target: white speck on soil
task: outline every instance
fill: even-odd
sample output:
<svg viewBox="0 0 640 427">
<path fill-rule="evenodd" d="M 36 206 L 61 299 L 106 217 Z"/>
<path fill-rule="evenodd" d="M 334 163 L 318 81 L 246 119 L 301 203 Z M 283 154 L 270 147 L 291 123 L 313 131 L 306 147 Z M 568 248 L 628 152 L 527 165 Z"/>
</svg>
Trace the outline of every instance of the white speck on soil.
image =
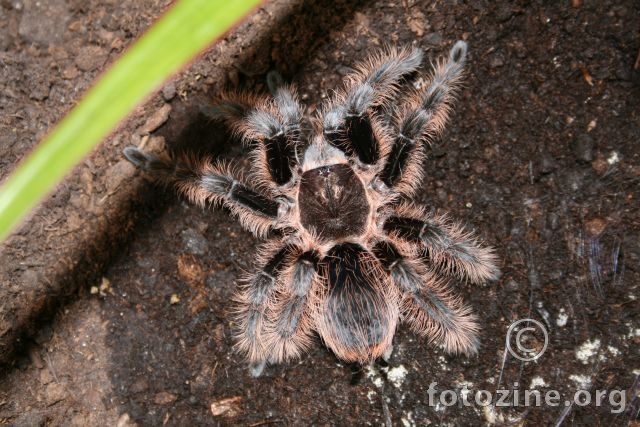
<svg viewBox="0 0 640 427">
<path fill-rule="evenodd" d="M 461 380 L 463 381 L 458 381 L 453 384 L 458 388 L 459 388 L 459 394 L 460 398 L 466 399 L 466 401 L 471 401 L 473 400 L 472 391 L 474 387 L 474 383 L 470 382 L 471 381 Z"/>
<path fill-rule="evenodd" d="M 366 377 L 372 381 L 375 387 L 379 388 L 380 389 L 383 387 L 384 383 L 383 379 L 378 372 L 373 366 L 369 365 L 366 368 Z"/>
<path fill-rule="evenodd" d="M 612 151 L 607 159 L 607 163 L 610 165 L 613 165 L 619 162 L 620 159 L 618 154 L 616 151 Z"/>
<path fill-rule="evenodd" d="M 607 349 L 610 354 L 615 357 L 619 356 L 621 353 L 619 349 L 615 347 L 611 346 L 607 346 Z"/>
<path fill-rule="evenodd" d="M 414 418 L 413 420 L 413 415 L 411 411 L 408 411 L 401 419 L 401 421 L 404 427 L 414 427 L 416 424 Z"/>
<path fill-rule="evenodd" d="M 369 401 L 369 403 L 373 405 L 377 400 L 376 397 L 377 394 L 375 390 L 369 390 L 367 393 L 367 397 Z"/>
<path fill-rule="evenodd" d="M 561 308 L 558 314 L 558 316 L 556 320 L 556 325 L 560 327 L 564 327 L 567 323 L 569 317 L 564 308 Z"/>
<path fill-rule="evenodd" d="M 600 348 L 601 344 L 600 339 L 596 339 L 592 340 L 588 340 L 581 345 L 581 346 L 577 348 L 575 354 L 577 359 L 584 364 L 588 364 L 590 359 L 595 356 Z"/>
<path fill-rule="evenodd" d="M 405 380 L 408 372 L 403 365 L 399 365 L 392 368 L 387 372 L 387 378 L 396 388 L 400 388 Z"/>
<path fill-rule="evenodd" d="M 474 383 L 470 381 L 464 380 L 459 380 L 461 381 L 457 381 L 453 384 L 461 388 L 465 388 L 464 387 L 471 389 L 474 387 Z"/>
<path fill-rule="evenodd" d="M 438 358 L 439 365 L 441 370 L 445 371 L 449 371 L 450 369 L 448 365 L 447 361 L 445 357 L 441 355 Z"/>
<path fill-rule="evenodd" d="M 533 377 L 529 386 L 530 391 L 531 390 L 535 389 L 538 387 L 549 387 L 549 386 L 542 377 L 538 376 L 534 376 L 536 377 Z"/>
<path fill-rule="evenodd" d="M 513 414 L 506 414 L 499 410 L 493 405 L 487 405 L 482 407 L 483 414 L 488 425 L 521 425 L 521 415 Z"/>
<path fill-rule="evenodd" d="M 483 407 L 483 412 L 485 419 L 489 425 L 492 425 L 496 423 L 497 419 L 495 408 L 491 405 L 487 405 Z"/>
<path fill-rule="evenodd" d="M 629 334 L 625 335 L 624 336 L 625 339 L 633 339 L 637 337 L 640 337 L 640 328 L 634 328 L 630 321 L 624 325 L 629 328 Z"/>
<path fill-rule="evenodd" d="M 586 375 L 573 374 L 568 377 L 577 385 L 579 389 L 589 390 L 592 384 L 592 380 L 591 377 Z"/>
</svg>

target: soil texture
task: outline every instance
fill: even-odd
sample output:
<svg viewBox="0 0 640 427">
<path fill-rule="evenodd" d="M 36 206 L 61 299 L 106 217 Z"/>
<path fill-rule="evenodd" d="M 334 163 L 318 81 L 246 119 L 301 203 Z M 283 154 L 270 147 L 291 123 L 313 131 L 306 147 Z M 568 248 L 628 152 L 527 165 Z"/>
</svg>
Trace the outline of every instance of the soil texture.
<svg viewBox="0 0 640 427">
<path fill-rule="evenodd" d="M 461 0 L 275 1 L 266 3 L 156 93 L 85 160 L 2 246 L 0 265 L 0 424 L 20 426 L 299 425 L 638 425 L 640 413 L 640 67 L 640 4 L 635 0 L 509 1 Z M 260 378 L 251 378 L 244 361 L 233 349 L 230 303 L 239 278 L 253 267 L 258 241 L 221 209 L 204 210 L 187 204 L 170 190 L 156 185 L 122 158 L 122 148 L 132 144 L 154 151 L 194 151 L 247 166 L 249 161 L 238 140 L 203 113 L 215 98 L 228 89 L 266 94 L 266 73 L 276 71 L 294 85 L 312 113 L 359 61 L 384 44 L 420 46 L 429 60 L 445 54 L 458 38 L 469 42 L 468 72 L 443 139 L 431 149 L 419 202 L 462 222 L 498 251 L 502 277 L 487 286 L 459 285 L 459 292 L 481 318 L 481 348 L 477 357 L 452 356 L 400 325 L 388 366 L 372 365 L 355 372 L 318 342 L 296 362 L 268 367 Z M 21 159 L 67 113 L 101 73 L 171 5 L 171 1 L 2 0 L 0 4 L 0 179 L 4 179 Z M 548 335 L 534 334 L 527 344 L 545 352 L 535 361 L 520 361 L 506 350 L 507 331 L 515 321 L 530 318 L 543 324 Z M 559 392 L 558 404 L 523 405 L 524 391 Z M 520 405 L 496 406 L 499 389 L 522 392 Z M 475 402 L 478 389 L 493 393 L 493 403 Z M 451 403 L 450 389 L 460 396 L 469 390 L 468 404 Z M 436 394 L 430 402 L 429 386 L 434 381 Z"/>
</svg>

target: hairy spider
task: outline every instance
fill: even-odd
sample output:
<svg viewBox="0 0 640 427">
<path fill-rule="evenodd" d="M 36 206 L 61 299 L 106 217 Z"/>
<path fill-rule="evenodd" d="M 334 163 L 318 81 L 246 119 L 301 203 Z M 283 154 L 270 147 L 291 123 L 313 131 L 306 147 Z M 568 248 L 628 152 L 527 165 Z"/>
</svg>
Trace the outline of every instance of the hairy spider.
<svg viewBox="0 0 640 427">
<path fill-rule="evenodd" d="M 174 186 L 191 201 L 202 206 L 214 203 L 225 205 L 243 226 L 258 237 L 269 239 L 258 250 L 257 266 L 237 293 L 237 348 L 248 357 L 252 374 L 259 377 L 266 363 L 277 363 L 297 357 L 311 345 L 315 330 L 338 358 L 352 362 L 367 363 L 389 352 L 398 321 L 405 321 L 412 330 L 444 346 L 446 352 L 472 354 L 477 351 L 479 325 L 470 308 L 453 292 L 456 282 L 482 283 L 499 277 L 495 254 L 460 226 L 443 215 L 431 213 L 409 201 L 420 188 L 426 149 L 442 132 L 462 74 L 468 45 L 458 40 L 446 59 L 437 62 L 427 85 L 422 90 L 408 89 L 407 78 L 419 69 L 423 54 L 419 49 L 387 49 L 369 58 L 347 77 L 344 89 L 336 93 L 318 116 L 307 120 L 312 126 L 310 132 L 303 132 L 304 111 L 292 87 L 279 86 L 269 100 L 240 95 L 227 97 L 214 110 L 251 148 L 252 163 L 251 180 L 243 181 L 229 165 L 190 158 L 170 159 L 152 155 L 130 146 L 123 151 L 126 158 L 139 167 L 154 174 L 160 181 Z"/>
</svg>

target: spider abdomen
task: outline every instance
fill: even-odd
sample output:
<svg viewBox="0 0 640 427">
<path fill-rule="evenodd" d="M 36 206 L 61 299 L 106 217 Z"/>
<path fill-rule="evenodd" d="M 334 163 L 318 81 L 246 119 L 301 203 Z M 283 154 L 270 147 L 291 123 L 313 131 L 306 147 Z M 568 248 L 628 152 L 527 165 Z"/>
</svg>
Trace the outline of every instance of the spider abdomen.
<svg viewBox="0 0 640 427">
<path fill-rule="evenodd" d="M 321 310 L 317 320 L 318 332 L 326 344 L 342 359 L 348 361 L 367 362 L 382 356 L 391 344 L 399 316 L 398 298 L 395 288 L 389 284 L 379 263 L 371 253 L 355 243 L 345 243 L 332 247 L 322 261 L 320 269 L 326 287 Z"/>
<path fill-rule="evenodd" d="M 332 165 L 319 167 L 305 172 L 302 176 L 298 198 L 300 214 L 300 221 L 303 227 L 312 232 L 322 240 L 341 239 L 362 234 L 365 229 L 369 213 L 369 205 L 363 184 L 349 165 L 340 163 Z"/>
</svg>

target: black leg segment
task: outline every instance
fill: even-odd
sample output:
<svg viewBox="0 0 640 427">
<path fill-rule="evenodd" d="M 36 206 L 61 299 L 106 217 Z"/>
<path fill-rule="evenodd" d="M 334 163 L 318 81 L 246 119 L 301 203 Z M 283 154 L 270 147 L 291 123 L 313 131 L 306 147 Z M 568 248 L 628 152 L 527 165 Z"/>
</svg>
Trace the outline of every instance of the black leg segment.
<svg viewBox="0 0 640 427">
<path fill-rule="evenodd" d="M 272 178 L 278 186 L 282 186 L 291 180 L 292 176 L 291 164 L 295 155 L 294 149 L 285 134 L 279 133 L 272 137 L 264 140 L 267 162 L 270 174 Z"/>
</svg>

